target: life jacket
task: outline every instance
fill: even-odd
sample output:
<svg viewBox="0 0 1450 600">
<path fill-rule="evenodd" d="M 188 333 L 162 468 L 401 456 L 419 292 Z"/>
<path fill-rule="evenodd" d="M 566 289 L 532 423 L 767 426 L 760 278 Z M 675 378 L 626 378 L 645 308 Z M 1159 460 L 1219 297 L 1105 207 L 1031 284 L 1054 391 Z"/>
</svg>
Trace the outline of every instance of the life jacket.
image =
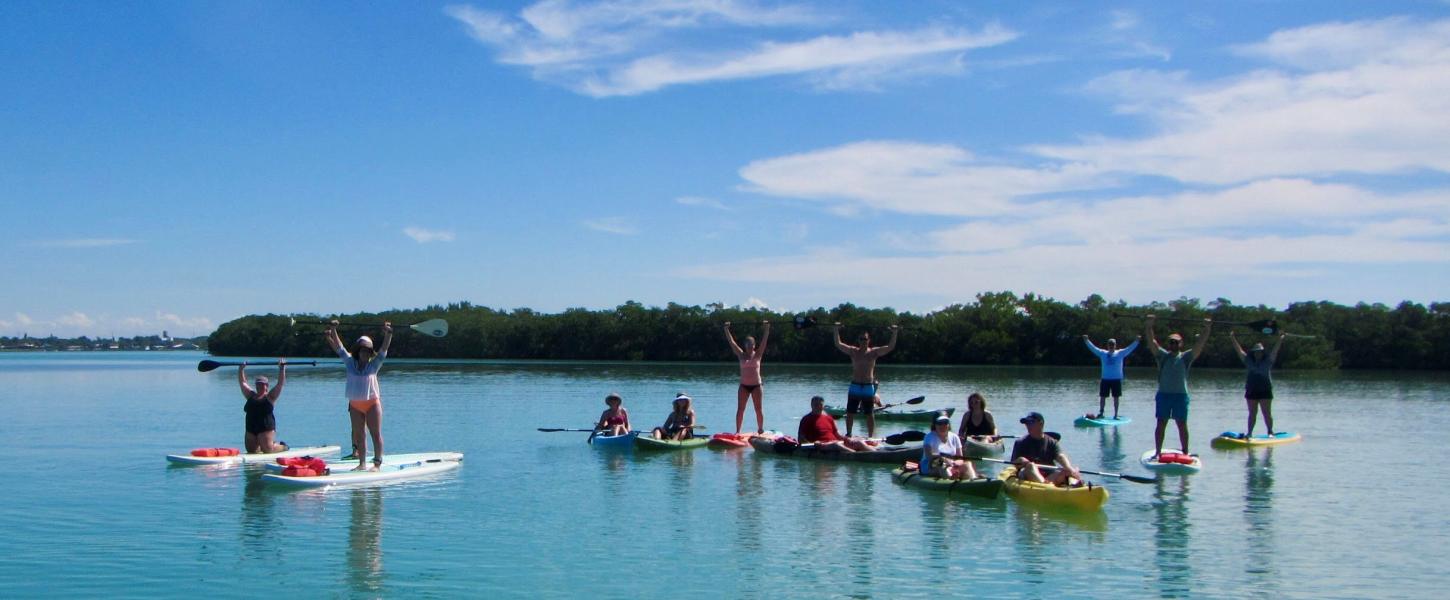
<svg viewBox="0 0 1450 600">
<path fill-rule="evenodd" d="M 776 452 L 782 454 L 788 454 L 792 453 L 799 448 L 800 444 L 795 438 L 783 435 L 776 438 L 773 442 L 773 447 Z"/>
<path fill-rule="evenodd" d="M 233 448 L 200 448 L 191 450 L 190 455 L 197 457 L 219 457 L 236 456 L 240 454 L 239 449 Z"/>
</svg>

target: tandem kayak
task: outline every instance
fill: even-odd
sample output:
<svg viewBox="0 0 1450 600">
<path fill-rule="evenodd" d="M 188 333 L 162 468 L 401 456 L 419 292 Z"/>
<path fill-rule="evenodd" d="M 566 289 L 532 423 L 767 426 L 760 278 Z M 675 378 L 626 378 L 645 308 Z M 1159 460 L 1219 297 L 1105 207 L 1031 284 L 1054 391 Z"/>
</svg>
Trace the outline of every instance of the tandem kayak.
<svg viewBox="0 0 1450 600">
<path fill-rule="evenodd" d="M 388 454 L 383 457 L 383 465 L 392 465 L 440 460 L 448 460 L 459 461 L 463 459 L 463 454 L 456 452 L 429 452 L 423 453 Z M 327 462 L 327 467 L 335 472 L 349 470 L 359 464 L 355 458 L 347 460 L 336 460 Z M 280 473 L 287 467 L 275 460 L 263 465 L 264 469 L 269 472 Z"/>
<path fill-rule="evenodd" d="M 898 422 L 923 422 L 928 423 L 935 419 L 939 414 L 944 414 L 950 417 L 954 414 L 955 407 L 947 407 L 938 409 L 907 410 L 903 411 L 893 410 L 877 410 L 874 415 L 877 421 Z M 846 414 L 845 409 L 840 407 L 827 406 L 824 411 L 836 418 L 843 418 Z"/>
<path fill-rule="evenodd" d="M 1000 456 L 1005 453 L 1005 445 L 1002 439 L 998 439 L 992 442 L 979 441 L 978 439 L 971 437 L 964 437 L 962 440 L 964 449 L 962 455 L 972 458 L 979 458 Z"/>
<path fill-rule="evenodd" d="M 633 447 L 635 438 L 641 434 L 637 431 L 632 431 L 626 434 L 616 436 L 600 435 L 596 435 L 589 441 L 596 447 L 609 449 L 616 448 L 621 449 Z"/>
<path fill-rule="evenodd" d="M 647 435 L 637 435 L 634 439 L 635 448 L 643 450 L 689 450 L 703 447 L 709 442 L 709 438 L 701 437 L 694 437 L 681 440 L 669 440 L 657 439 Z"/>
<path fill-rule="evenodd" d="M 998 479 L 1004 482 L 1004 492 L 1020 501 L 1033 503 L 1044 506 L 1052 506 L 1094 511 L 1100 510 L 1110 497 L 1106 488 L 1086 482 L 1075 487 L 1060 487 L 1049 484 L 1028 481 L 1015 477 L 1017 467 L 1009 465 L 998 474 Z"/>
<path fill-rule="evenodd" d="M 1004 482 L 999 479 L 981 478 L 970 480 L 961 480 L 946 478 L 923 476 L 917 471 L 907 471 L 901 468 L 896 468 L 892 473 L 894 481 L 899 484 L 922 489 L 944 492 L 951 496 L 966 496 L 986 498 L 996 498 L 1004 486 Z"/>
<path fill-rule="evenodd" d="M 1107 417 L 1099 418 L 1089 415 L 1083 415 L 1074 420 L 1074 425 L 1080 427 L 1102 427 L 1126 425 L 1131 422 L 1131 417 Z"/>
<path fill-rule="evenodd" d="M 286 476 L 280 473 L 266 473 L 261 476 L 262 481 L 273 484 L 295 487 L 321 487 L 380 483 L 388 481 L 420 477 L 445 472 L 458 468 L 461 464 L 461 460 L 432 459 L 432 460 L 393 464 L 383 464 L 375 471 L 333 471 L 329 474 L 303 477 Z"/>
<path fill-rule="evenodd" d="M 816 444 L 804 444 L 789 450 L 779 450 L 775 447 L 774 439 L 756 435 L 749 442 L 756 452 L 776 456 L 830 461 L 876 463 L 899 463 L 909 460 L 919 459 L 922 451 L 920 446 L 878 446 L 877 450 L 871 451 L 848 452 L 832 447 L 817 449 Z"/>
<path fill-rule="evenodd" d="M 1257 435 L 1245 440 L 1241 432 L 1225 432 L 1211 441 L 1211 445 L 1216 448 L 1244 448 L 1270 446 L 1301 441 L 1302 437 L 1295 432 L 1276 432 L 1273 436 L 1263 435 Z"/>
<path fill-rule="evenodd" d="M 1165 451 L 1155 459 L 1153 450 L 1148 450 L 1139 458 L 1142 466 L 1152 471 L 1170 475 L 1183 475 L 1197 473 L 1202 469 L 1202 463 L 1198 455 L 1185 454 L 1177 452 Z"/>
<path fill-rule="evenodd" d="M 184 465 L 219 465 L 245 463 L 274 462 L 276 458 L 298 457 L 314 455 L 323 455 L 336 453 L 340 451 L 339 445 L 325 446 L 292 447 L 284 451 L 272 453 L 244 453 L 228 456 L 197 456 L 189 454 L 181 454 L 167 455 L 166 460 L 172 463 Z"/>
</svg>

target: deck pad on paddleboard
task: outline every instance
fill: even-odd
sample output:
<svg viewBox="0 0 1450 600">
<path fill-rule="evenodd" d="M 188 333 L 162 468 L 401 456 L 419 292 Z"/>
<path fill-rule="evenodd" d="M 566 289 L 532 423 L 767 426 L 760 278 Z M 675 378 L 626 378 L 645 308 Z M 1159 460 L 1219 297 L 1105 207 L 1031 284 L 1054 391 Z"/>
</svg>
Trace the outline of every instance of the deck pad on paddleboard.
<svg viewBox="0 0 1450 600">
<path fill-rule="evenodd" d="M 275 462 L 275 458 L 297 457 L 313 455 L 325 455 L 340 452 L 340 446 L 332 446 L 317 446 L 293 447 L 281 452 L 271 453 L 238 454 L 233 456 L 217 457 L 200 457 L 183 454 L 167 455 L 166 459 L 172 463 L 188 465 L 218 465 L 242 463 L 256 463 Z"/>
</svg>

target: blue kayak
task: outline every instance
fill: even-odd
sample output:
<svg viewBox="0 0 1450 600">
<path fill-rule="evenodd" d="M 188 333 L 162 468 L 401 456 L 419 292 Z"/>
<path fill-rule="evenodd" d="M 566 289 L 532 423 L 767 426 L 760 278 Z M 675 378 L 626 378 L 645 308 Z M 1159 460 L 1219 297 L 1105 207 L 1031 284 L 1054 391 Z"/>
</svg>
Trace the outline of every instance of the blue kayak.
<svg viewBox="0 0 1450 600">
<path fill-rule="evenodd" d="M 597 447 L 606 448 L 632 448 L 635 438 L 641 433 L 637 431 L 632 431 L 626 434 L 615 436 L 597 435 L 592 438 L 592 444 Z"/>
</svg>

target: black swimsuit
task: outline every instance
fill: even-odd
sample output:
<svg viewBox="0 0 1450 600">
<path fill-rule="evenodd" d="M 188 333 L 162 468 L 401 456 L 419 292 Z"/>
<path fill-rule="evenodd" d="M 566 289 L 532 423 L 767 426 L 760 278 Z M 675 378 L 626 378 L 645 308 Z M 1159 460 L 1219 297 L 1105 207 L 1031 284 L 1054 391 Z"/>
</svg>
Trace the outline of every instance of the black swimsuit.
<svg viewBox="0 0 1450 600">
<path fill-rule="evenodd" d="M 276 429 L 272 402 L 268 401 L 265 394 L 258 394 L 254 397 L 248 398 L 243 408 L 246 415 L 246 432 L 252 434 L 262 434 Z"/>
</svg>

